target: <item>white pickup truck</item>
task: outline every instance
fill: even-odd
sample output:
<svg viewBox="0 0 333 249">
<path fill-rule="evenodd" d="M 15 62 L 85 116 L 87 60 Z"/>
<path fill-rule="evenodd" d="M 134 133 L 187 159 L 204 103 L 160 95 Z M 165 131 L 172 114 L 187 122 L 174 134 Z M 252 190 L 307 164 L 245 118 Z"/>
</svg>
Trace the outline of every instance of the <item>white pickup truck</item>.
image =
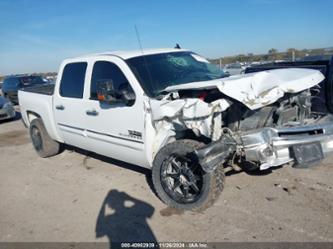
<svg viewBox="0 0 333 249">
<path fill-rule="evenodd" d="M 333 125 L 331 115 L 327 113 L 314 112 L 310 106 L 318 85 L 325 78 L 319 71 L 308 69 L 280 69 L 229 77 L 201 56 L 191 51 L 180 49 L 155 49 L 140 51 L 101 53 L 64 60 L 61 65 L 55 85 L 46 85 L 27 88 L 19 91 L 19 102 L 23 121 L 29 129 L 34 148 L 41 157 L 49 157 L 57 154 L 62 144 L 67 144 L 130 163 L 152 169 L 153 182 L 160 199 L 168 205 L 176 208 L 198 210 L 212 205 L 222 191 L 224 183 L 224 171 L 257 169 L 264 170 L 289 163 L 297 167 L 307 167 L 318 162 L 333 150 Z"/>
</svg>

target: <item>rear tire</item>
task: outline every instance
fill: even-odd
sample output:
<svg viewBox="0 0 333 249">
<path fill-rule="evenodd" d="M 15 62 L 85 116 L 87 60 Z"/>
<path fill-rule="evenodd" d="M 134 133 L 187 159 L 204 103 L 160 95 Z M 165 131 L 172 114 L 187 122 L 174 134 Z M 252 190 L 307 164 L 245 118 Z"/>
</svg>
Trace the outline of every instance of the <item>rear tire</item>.
<svg viewBox="0 0 333 249">
<path fill-rule="evenodd" d="M 60 149 L 60 144 L 57 142 L 51 139 L 47 132 L 41 119 L 39 118 L 35 118 L 30 124 L 29 132 L 34 148 L 40 157 L 44 158 L 53 156 L 59 153 Z"/>
<path fill-rule="evenodd" d="M 160 199 L 166 204 L 171 207 L 179 209 L 200 211 L 204 210 L 213 205 L 221 193 L 223 189 L 225 179 L 223 167 L 222 165 L 218 166 L 216 170 L 210 174 L 203 171 L 192 153 L 196 149 L 201 148 L 204 144 L 194 140 L 182 139 L 168 144 L 159 151 L 154 159 L 152 171 L 152 178 L 155 189 Z"/>
</svg>

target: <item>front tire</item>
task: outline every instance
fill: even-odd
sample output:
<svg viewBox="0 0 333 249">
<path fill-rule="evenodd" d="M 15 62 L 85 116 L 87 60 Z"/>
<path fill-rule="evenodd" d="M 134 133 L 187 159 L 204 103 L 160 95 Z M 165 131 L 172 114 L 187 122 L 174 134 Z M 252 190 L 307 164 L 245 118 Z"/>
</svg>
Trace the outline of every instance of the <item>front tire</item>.
<svg viewBox="0 0 333 249">
<path fill-rule="evenodd" d="M 217 199 L 223 189 L 224 183 L 224 175 L 223 166 L 218 166 L 216 170 L 211 173 L 207 173 L 202 170 L 195 157 L 192 152 L 205 144 L 193 140 L 183 139 L 168 144 L 159 151 L 154 159 L 152 171 L 152 179 L 156 191 L 161 200 L 169 206 L 179 209 L 190 210 L 204 210 L 211 206 Z"/>
<path fill-rule="evenodd" d="M 47 132 L 41 119 L 39 118 L 35 118 L 30 124 L 29 132 L 34 148 L 40 157 L 44 158 L 53 156 L 59 153 L 60 149 L 60 144 L 57 142 L 51 139 Z"/>
</svg>

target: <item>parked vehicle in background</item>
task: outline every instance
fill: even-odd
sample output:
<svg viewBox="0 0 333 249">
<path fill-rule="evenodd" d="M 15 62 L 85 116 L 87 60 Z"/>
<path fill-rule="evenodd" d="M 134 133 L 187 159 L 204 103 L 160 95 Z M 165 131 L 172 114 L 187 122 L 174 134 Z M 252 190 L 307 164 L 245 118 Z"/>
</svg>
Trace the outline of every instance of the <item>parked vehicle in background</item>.
<svg viewBox="0 0 333 249">
<path fill-rule="evenodd" d="M 296 62 L 300 62 L 304 61 L 302 62 L 309 61 L 332 61 L 333 57 L 333 55 L 331 54 L 326 54 L 324 55 L 310 55 L 300 58 L 296 59 Z"/>
<path fill-rule="evenodd" d="M 55 84 L 55 83 L 57 76 L 55 75 L 51 76 L 46 76 L 46 78 L 50 84 Z"/>
<path fill-rule="evenodd" d="M 3 83 L 2 90 L 3 96 L 13 102 L 13 103 L 18 104 L 18 96 L 17 98 L 18 90 L 20 89 L 31 86 L 45 84 L 44 80 L 40 76 L 32 75 L 12 75 L 14 76 L 10 76 L 6 77 Z"/>
<path fill-rule="evenodd" d="M 2 90 L 3 81 L 1 81 L 0 84 L 0 96 L 2 96 L 3 95 Z"/>
<path fill-rule="evenodd" d="M 56 84 L 25 88 L 19 91 L 20 108 L 23 121 L 29 129 L 32 142 L 37 153 L 42 157 L 49 157 L 59 153 L 61 144 L 67 144 L 133 164 L 152 169 L 152 178 L 157 194 L 167 205 L 181 209 L 203 209 L 211 206 L 223 190 L 225 171 L 246 169 L 250 166 L 254 169 L 263 170 L 289 163 L 297 167 L 308 167 L 313 164 L 317 163 L 333 151 L 333 118 L 329 112 L 318 113 L 312 111 L 312 94 L 309 88 L 316 88 L 318 84 L 324 80 L 324 75 L 316 70 L 306 69 L 281 69 L 227 77 L 221 70 L 199 55 L 190 51 L 181 49 L 158 49 L 154 50 L 113 52 L 89 55 L 66 60 L 61 64 Z"/>
<path fill-rule="evenodd" d="M 0 97 L 0 120 L 10 119 L 15 117 L 16 115 L 16 113 L 13 104 L 7 99 L 1 96 Z"/>
<path fill-rule="evenodd" d="M 224 70 L 225 73 L 231 75 L 235 75 L 244 73 L 244 72 L 246 68 L 246 67 L 239 63 L 231 63 L 233 64 L 229 64 L 225 66 L 223 70 Z"/>
</svg>

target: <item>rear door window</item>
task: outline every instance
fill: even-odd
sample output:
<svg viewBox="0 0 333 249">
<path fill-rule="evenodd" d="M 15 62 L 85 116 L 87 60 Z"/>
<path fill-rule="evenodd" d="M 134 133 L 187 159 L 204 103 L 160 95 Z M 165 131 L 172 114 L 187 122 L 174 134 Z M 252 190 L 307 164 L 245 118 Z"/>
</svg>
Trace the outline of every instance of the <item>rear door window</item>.
<svg viewBox="0 0 333 249">
<path fill-rule="evenodd" d="M 79 62 L 77 63 L 73 63 L 67 64 L 64 68 L 62 75 L 60 86 L 60 94 L 62 97 L 77 98 L 83 98 L 84 86 L 85 76 L 86 72 L 87 64 L 86 62 Z"/>
</svg>

